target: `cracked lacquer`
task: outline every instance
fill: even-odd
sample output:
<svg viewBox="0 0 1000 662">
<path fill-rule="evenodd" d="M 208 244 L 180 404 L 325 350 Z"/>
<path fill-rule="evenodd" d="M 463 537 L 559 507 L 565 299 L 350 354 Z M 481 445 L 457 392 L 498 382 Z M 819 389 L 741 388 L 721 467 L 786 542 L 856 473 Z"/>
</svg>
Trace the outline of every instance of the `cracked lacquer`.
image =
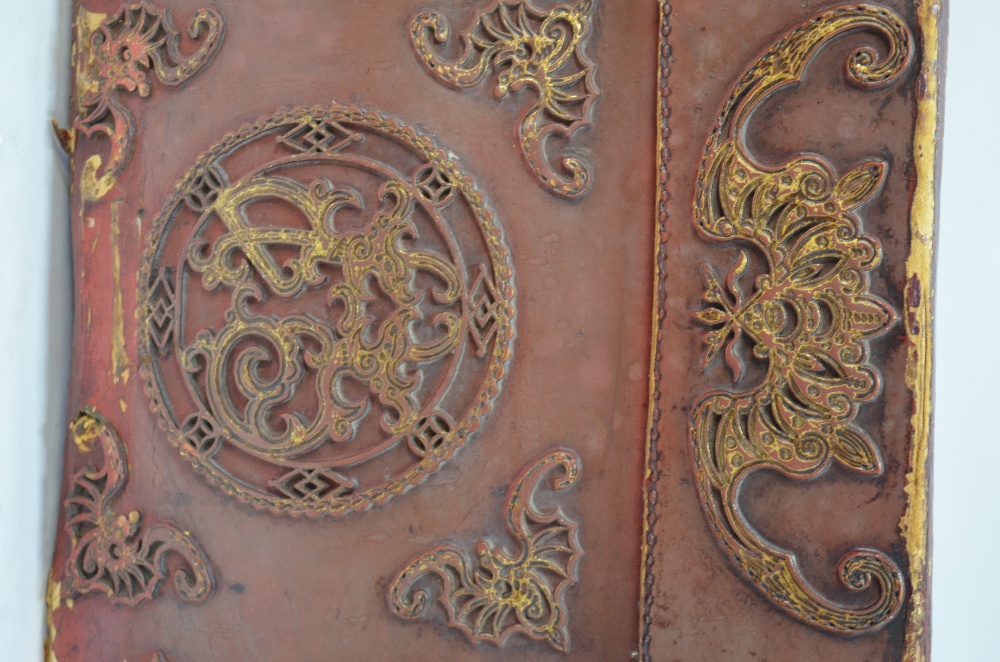
<svg viewBox="0 0 1000 662">
<path fill-rule="evenodd" d="M 460 38 L 463 53 L 457 60 L 449 61 L 438 50 L 450 40 L 451 30 L 447 19 L 438 12 L 425 12 L 415 18 L 411 26 L 411 37 L 418 56 L 428 71 L 443 83 L 456 88 L 474 87 L 482 82 L 492 70 L 497 72 L 496 98 L 500 98 L 526 87 L 533 87 L 539 98 L 520 118 L 517 134 L 524 161 L 539 182 L 554 194 L 571 199 L 585 195 L 591 186 L 592 176 L 590 166 L 580 157 L 566 156 L 554 168 L 546 144 L 552 136 L 568 140 L 591 123 L 591 107 L 600 92 L 595 80 L 596 66 L 585 53 L 597 0 L 581 0 L 573 5 L 559 4 L 547 11 L 538 10 L 529 0 L 510 2 L 502 0 L 481 15 L 473 27 Z"/>
<path fill-rule="evenodd" d="M 431 594 L 425 587 L 429 577 L 436 576 L 442 586 L 439 600 L 448 616 L 449 625 L 463 632 L 473 644 L 483 642 L 502 647 L 514 633 L 546 643 L 560 652 L 570 652 L 569 613 L 565 600 L 566 591 L 576 583 L 577 566 L 583 553 L 578 537 L 579 525 L 558 508 L 546 509 L 535 505 L 534 495 L 545 477 L 558 471 L 551 488 L 556 491 L 568 490 L 579 480 L 580 460 L 571 450 L 552 451 L 517 478 L 508 495 L 506 513 L 507 529 L 520 546 L 513 553 L 484 540 L 476 545 L 476 563 L 461 549 L 451 546 L 438 547 L 414 559 L 397 576 L 390 587 L 389 600 L 391 609 L 401 618 L 416 619 L 427 613 Z"/>
<path fill-rule="evenodd" d="M 696 314 L 697 320 L 713 329 L 706 334 L 705 365 L 722 355 L 737 384 L 742 383 L 745 348 L 766 365 L 766 375 L 754 388 L 708 393 L 697 402 L 690 418 L 690 434 L 703 506 L 721 546 L 749 580 L 780 609 L 818 628 L 841 633 L 871 632 L 897 616 L 903 603 L 903 577 L 896 563 L 882 552 L 866 549 L 853 551 L 840 562 L 840 578 L 849 589 L 875 591 L 875 601 L 855 609 L 822 598 L 805 580 L 793 554 L 774 547 L 759 536 L 744 518 L 738 500 L 741 485 L 751 473 L 770 468 L 796 480 L 818 476 L 833 460 L 860 474 L 881 475 L 881 457 L 873 440 L 853 423 L 859 406 L 879 394 L 879 376 L 868 360 L 867 341 L 885 332 L 898 317 L 888 304 L 869 293 L 867 275 L 882 259 L 878 240 L 861 232 L 856 210 L 879 193 L 887 164 L 867 161 L 839 176 L 821 157 L 798 158 L 775 168 L 761 166 L 749 155 L 741 137 L 745 121 L 759 102 L 782 87 L 798 81 L 814 52 L 840 34 L 858 29 L 879 33 L 886 41 L 887 51 L 882 56 L 867 48 L 856 49 L 847 60 L 846 76 L 862 89 L 890 83 L 907 67 L 912 55 L 911 34 L 894 12 L 872 5 L 853 5 L 821 13 L 783 38 L 743 76 L 722 109 L 707 146 L 698 181 L 694 212 L 697 228 L 706 239 L 743 245 L 763 257 L 763 266 L 748 288 L 740 280 L 755 268 L 745 250 L 724 279 L 706 266 L 707 306 Z"/>
</svg>

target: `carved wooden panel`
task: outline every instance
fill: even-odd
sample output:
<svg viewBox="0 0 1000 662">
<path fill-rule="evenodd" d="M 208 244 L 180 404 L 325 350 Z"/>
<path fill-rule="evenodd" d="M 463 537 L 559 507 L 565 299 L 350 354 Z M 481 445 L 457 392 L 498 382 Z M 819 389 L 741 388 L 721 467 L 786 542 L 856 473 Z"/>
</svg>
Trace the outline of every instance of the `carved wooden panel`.
<svg viewBox="0 0 1000 662">
<path fill-rule="evenodd" d="M 76 324 L 62 512 L 49 590 L 47 660 L 520 660 L 919 660 L 927 658 L 928 491 L 932 278 L 942 6 L 930 0 L 839 3 L 832 0 L 496 0 L 236 2 L 76 0 L 74 19 L 73 123 L 56 134 L 72 160 Z"/>
<path fill-rule="evenodd" d="M 643 659 L 693 659 L 707 650 L 732 651 L 732 659 L 926 659 L 927 493 L 930 244 L 933 234 L 937 99 L 939 3 L 741 3 L 664 3 L 660 84 L 661 102 L 659 297 L 646 483 L 647 503 L 641 641 Z M 677 379 L 677 356 L 687 360 L 687 380 Z"/>
</svg>

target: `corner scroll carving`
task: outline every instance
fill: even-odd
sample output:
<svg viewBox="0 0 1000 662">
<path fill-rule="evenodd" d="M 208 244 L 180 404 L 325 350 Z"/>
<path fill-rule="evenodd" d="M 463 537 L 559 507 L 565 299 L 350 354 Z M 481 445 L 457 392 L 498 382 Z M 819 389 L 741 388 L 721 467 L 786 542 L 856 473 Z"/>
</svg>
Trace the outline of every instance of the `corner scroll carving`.
<svg viewBox="0 0 1000 662">
<path fill-rule="evenodd" d="M 90 466 L 75 474 L 65 503 L 66 523 L 72 545 L 62 585 L 62 596 L 69 598 L 93 592 L 104 593 L 114 603 L 133 607 L 156 596 L 159 586 L 168 575 L 167 556 L 176 553 L 184 562 L 174 573 L 174 583 L 179 596 L 185 601 L 200 602 L 206 599 L 214 585 L 206 555 L 189 534 L 168 523 L 158 523 L 142 531 L 142 515 L 137 511 L 119 515 L 112 506 L 124 491 L 128 476 L 125 447 L 110 423 L 94 410 L 81 411 L 70 427 L 76 447 L 83 453 L 91 453 L 99 443 L 105 461 L 101 468 Z"/>
<path fill-rule="evenodd" d="M 865 89 L 888 84 L 903 72 L 912 58 L 912 36 L 897 14 L 877 6 L 860 4 L 825 11 L 788 34 L 750 68 L 725 103 L 707 145 L 698 180 L 694 209 L 697 231 L 708 240 L 740 243 L 763 257 L 765 266 L 748 289 L 739 280 L 753 268 L 745 250 L 724 280 L 706 266 L 706 306 L 694 316 L 711 329 L 706 335 L 705 366 L 722 354 L 738 385 L 743 375 L 743 344 L 768 367 L 762 381 L 750 390 L 709 392 L 694 405 L 689 431 L 701 500 L 716 537 L 729 557 L 766 598 L 789 615 L 824 630 L 847 634 L 872 632 L 898 615 L 905 590 L 899 566 L 884 553 L 866 548 L 851 552 L 840 563 L 840 577 L 849 590 L 876 590 L 876 600 L 856 609 L 823 599 L 805 580 L 792 553 L 775 548 L 756 533 L 742 514 L 738 500 L 741 483 L 752 473 L 766 468 L 799 480 L 816 477 L 834 460 L 853 471 L 872 476 L 882 474 L 881 456 L 873 440 L 853 423 L 859 406 L 879 395 L 879 374 L 868 362 L 867 341 L 885 332 L 898 318 L 889 304 L 869 293 L 867 275 L 883 257 L 879 241 L 862 233 L 855 210 L 876 195 L 886 174 L 886 163 L 867 162 L 840 176 L 820 157 L 797 158 L 777 168 L 762 166 L 750 156 L 742 140 L 745 121 L 759 102 L 783 87 L 799 81 L 809 60 L 823 46 L 846 31 L 870 30 L 883 36 L 888 49 L 882 57 L 866 47 L 852 52 L 845 71 L 850 82 Z"/>
<path fill-rule="evenodd" d="M 188 56 L 180 52 L 180 35 L 172 22 L 169 10 L 162 10 L 143 0 L 123 5 L 112 17 L 81 8 L 76 18 L 77 36 L 76 45 L 78 117 L 73 126 L 73 130 L 89 138 L 105 135 L 112 141 L 107 162 L 97 153 L 85 161 L 81 178 L 81 190 L 85 201 L 93 202 L 102 198 L 114 185 L 130 160 L 134 147 L 135 120 L 118 96 L 123 92 L 135 93 L 144 98 L 151 94 L 149 70 L 163 83 L 172 86 L 181 85 L 209 64 L 221 46 L 225 27 L 223 16 L 214 8 L 201 8 L 190 19 L 188 32 L 191 38 L 202 41 L 197 50 Z"/>
<path fill-rule="evenodd" d="M 401 618 L 414 619 L 423 616 L 429 607 L 430 591 L 418 587 L 429 575 L 436 575 L 444 586 L 439 599 L 448 616 L 448 625 L 464 633 L 474 645 L 484 641 L 502 648 L 510 636 L 517 634 L 546 643 L 559 652 L 570 652 L 569 615 L 565 600 L 566 591 L 577 582 L 577 564 L 583 554 L 578 537 L 579 524 L 565 515 L 560 508 L 542 509 L 534 504 L 534 495 L 545 477 L 557 471 L 561 474 L 553 480 L 552 489 L 558 491 L 569 489 L 579 480 L 580 460 L 576 454 L 567 450 L 555 450 L 534 464 L 520 476 L 508 493 L 506 512 L 507 529 L 521 547 L 512 554 L 484 540 L 476 545 L 477 566 L 462 549 L 452 546 L 438 547 L 414 559 L 397 576 L 390 587 L 389 601 L 392 611 Z"/>
<path fill-rule="evenodd" d="M 570 156 L 561 158 L 561 168 L 554 168 L 546 151 L 546 142 L 551 135 L 569 140 L 580 129 L 590 125 L 592 104 L 600 93 L 595 80 L 596 66 L 585 53 L 597 0 L 581 0 L 573 5 L 559 4 L 547 12 L 538 9 L 528 0 L 513 2 L 501 1 L 481 15 L 475 25 L 460 38 L 463 54 L 454 62 L 446 62 L 435 49 L 449 40 L 451 31 L 448 20 L 438 12 L 426 12 L 417 16 L 411 24 L 411 38 L 418 56 L 428 71 L 445 84 L 459 89 L 478 86 L 492 69 L 498 73 L 495 95 L 498 99 L 527 86 L 533 87 L 539 96 L 537 102 L 522 114 L 517 131 L 522 154 L 529 169 L 551 193 L 570 199 L 578 198 L 588 193 L 592 180 L 591 169 L 583 159 Z"/>
</svg>

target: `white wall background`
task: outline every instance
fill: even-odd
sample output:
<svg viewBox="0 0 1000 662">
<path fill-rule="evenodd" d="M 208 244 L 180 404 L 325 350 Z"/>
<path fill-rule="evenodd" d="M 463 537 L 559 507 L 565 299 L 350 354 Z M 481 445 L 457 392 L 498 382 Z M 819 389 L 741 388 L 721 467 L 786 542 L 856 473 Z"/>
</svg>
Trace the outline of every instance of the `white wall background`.
<svg viewBox="0 0 1000 662">
<path fill-rule="evenodd" d="M 51 135 L 50 118 L 67 123 L 70 25 L 69 0 L 0 0 L 0 238 L 0 545 L 0 659 L 14 662 L 40 660 L 44 628 L 44 592 L 56 522 L 68 375 L 72 293 L 70 266 L 67 164 Z M 934 457 L 933 656 L 938 662 L 1000 660 L 1000 642 L 995 637 L 1000 591 L 1000 571 L 996 570 L 1000 531 L 1000 415 L 1000 361 L 1000 253 L 1000 207 L 992 198 L 1000 189 L 1000 0 L 952 0 L 945 110 L 945 143 L 937 290 L 936 423 Z"/>
</svg>

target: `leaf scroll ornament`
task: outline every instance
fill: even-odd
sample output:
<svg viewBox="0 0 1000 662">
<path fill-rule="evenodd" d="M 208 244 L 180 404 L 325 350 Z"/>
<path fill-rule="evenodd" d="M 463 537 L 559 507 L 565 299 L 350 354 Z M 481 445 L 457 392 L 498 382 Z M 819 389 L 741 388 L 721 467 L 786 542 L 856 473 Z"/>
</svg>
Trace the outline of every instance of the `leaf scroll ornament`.
<svg viewBox="0 0 1000 662">
<path fill-rule="evenodd" d="M 401 618 L 415 619 L 423 615 L 429 607 L 429 591 L 415 587 L 429 576 L 436 575 L 444 586 L 439 600 L 448 615 L 449 625 L 463 632 L 473 644 L 484 642 L 503 647 L 510 636 L 518 634 L 546 643 L 559 652 L 570 652 L 570 641 L 565 593 L 576 581 L 577 566 L 583 552 L 578 539 L 578 524 L 564 515 L 561 509 L 541 509 L 534 504 L 534 494 L 546 476 L 556 471 L 562 473 L 553 481 L 553 490 L 567 490 L 579 480 L 580 459 L 571 451 L 557 449 L 535 463 L 516 481 L 507 498 L 507 528 L 521 546 L 513 554 L 484 540 L 475 545 L 478 568 L 462 550 L 453 546 L 438 547 L 414 559 L 397 576 L 390 587 L 389 600 L 391 608 Z"/>
<path fill-rule="evenodd" d="M 201 602 L 212 592 L 213 581 L 205 554 L 189 534 L 168 523 L 158 523 L 142 531 L 142 518 L 138 510 L 119 515 L 112 507 L 125 488 L 128 472 L 124 445 L 108 421 L 92 409 L 79 412 L 71 426 L 74 442 L 80 451 L 90 453 L 99 444 L 104 457 L 104 465 L 100 468 L 89 466 L 75 474 L 65 503 L 67 528 L 72 544 L 62 588 L 66 598 L 94 592 L 106 594 L 113 603 L 133 607 L 156 596 L 160 585 L 168 575 L 167 558 L 170 553 L 180 557 L 183 563 L 174 571 L 174 584 L 179 596 L 188 602 Z"/>
<path fill-rule="evenodd" d="M 201 8 L 190 19 L 188 32 L 192 39 L 202 39 L 198 49 L 190 55 L 180 53 L 180 35 L 172 22 L 169 10 L 161 10 L 145 0 L 125 4 L 111 17 L 81 8 L 77 16 L 77 95 L 78 115 L 73 129 L 87 137 L 106 136 L 111 140 L 110 157 L 105 165 L 100 155 L 92 155 L 85 161 L 81 178 L 81 189 L 85 200 L 91 202 L 101 199 L 118 180 L 131 157 L 134 147 L 135 119 L 118 96 L 122 92 L 134 93 L 144 98 L 151 94 L 149 71 L 166 85 L 180 86 L 210 63 L 221 45 L 225 27 L 221 13 L 213 8 Z"/>
<path fill-rule="evenodd" d="M 742 392 L 712 391 L 698 400 L 689 420 L 695 467 L 703 507 L 721 546 L 747 579 L 777 607 L 796 618 L 824 630 L 846 634 L 872 632 L 897 616 L 905 591 L 899 566 L 882 552 L 862 548 L 848 554 L 840 563 L 840 577 L 848 589 L 859 591 L 875 587 L 877 599 L 857 609 L 824 599 L 805 581 L 793 554 L 770 546 L 747 522 L 738 503 L 741 484 L 755 471 L 769 469 L 799 480 L 817 476 L 834 460 L 850 470 L 871 476 L 882 473 L 881 455 L 870 437 L 853 423 L 859 406 L 879 394 L 879 377 L 867 361 L 867 341 L 885 332 L 898 318 L 890 305 L 868 292 L 867 274 L 881 261 L 881 247 L 876 239 L 861 232 L 855 210 L 878 193 L 887 165 L 877 161 L 863 163 L 840 177 L 821 157 L 798 158 L 776 168 L 761 166 L 749 155 L 742 139 L 746 119 L 761 101 L 779 89 L 799 81 L 811 57 L 832 39 L 848 31 L 865 30 L 880 33 L 889 47 L 881 57 L 868 47 L 854 50 L 845 69 L 850 82 L 864 89 L 890 83 L 906 68 L 912 57 L 912 36 L 896 14 L 873 5 L 858 4 L 825 11 L 785 36 L 748 70 L 725 103 L 709 139 L 699 175 L 694 210 L 697 230 L 708 240 L 735 241 L 762 256 L 765 267 L 746 297 L 739 281 L 751 267 L 746 250 L 724 280 L 706 267 L 706 306 L 694 316 L 711 329 L 706 335 L 706 366 L 722 353 L 737 382 L 743 377 L 742 347 L 747 341 L 755 358 L 766 364 L 766 374 L 756 387 Z"/>
<path fill-rule="evenodd" d="M 448 62 L 437 51 L 436 45 L 448 43 L 451 31 L 447 18 L 436 12 L 425 12 L 415 18 L 411 26 L 411 36 L 414 47 L 425 68 L 444 84 L 460 89 L 478 86 L 492 69 L 497 72 L 496 99 L 532 86 L 539 98 L 520 118 L 517 134 L 523 157 L 529 169 L 551 193 L 570 199 L 582 197 L 589 191 L 592 179 L 590 167 L 580 158 L 567 156 L 562 159 L 560 169 L 553 168 L 545 149 L 549 136 L 557 136 L 568 140 L 580 129 L 591 124 L 591 106 L 600 93 L 595 80 L 596 66 L 585 53 L 597 0 L 581 0 L 573 5 L 559 4 L 547 12 L 536 9 L 529 0 L 514 2 L 500 0 L 494 7 L 480 16 L 474 27 L 460 38 L 463 53 L 456 61 Z"/>
</svg>

